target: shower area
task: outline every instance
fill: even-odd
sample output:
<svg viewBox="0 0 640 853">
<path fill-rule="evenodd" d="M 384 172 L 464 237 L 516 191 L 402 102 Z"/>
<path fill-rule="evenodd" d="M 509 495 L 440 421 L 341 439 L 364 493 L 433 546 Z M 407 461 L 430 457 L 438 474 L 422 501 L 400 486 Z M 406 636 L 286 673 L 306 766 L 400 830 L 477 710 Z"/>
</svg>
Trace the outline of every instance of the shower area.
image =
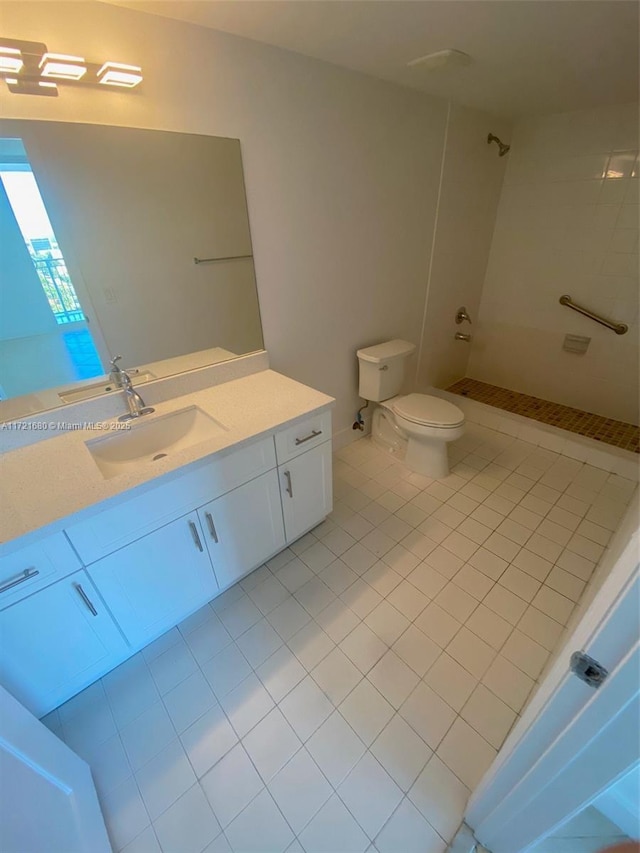
<svg viewBox="0 0 640 853">
<path fill-rule="evenodd" d="M 429 386 L 632 452 L 640 452 L 638 422 L 639 354 L 638 195 L 638 105 L 628 104 L 517 120 L 513 125 L 497 120 L 489 129 L 479 113 L 451 110 L 448 134 L 417 379 L 421 389 Z M 471 320 L 455 321 L 462 305 Z"/>
</svg>

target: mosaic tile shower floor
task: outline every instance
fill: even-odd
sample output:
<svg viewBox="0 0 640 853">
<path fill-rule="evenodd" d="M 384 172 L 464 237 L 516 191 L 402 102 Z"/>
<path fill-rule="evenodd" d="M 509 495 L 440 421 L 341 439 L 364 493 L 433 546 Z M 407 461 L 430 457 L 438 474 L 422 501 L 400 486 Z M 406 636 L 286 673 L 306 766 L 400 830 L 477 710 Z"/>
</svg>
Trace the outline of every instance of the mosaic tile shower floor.
<svg viewBox="0 0 640 853">
<path fill-rule="evenodd" d="M 614 446 L 637 453 L 640 452 L 640 428 L 636 425 L 626 423 L 496 386 L 473 379 L 463 378 L 447 388 L 448 392 L 456 394 L 581 435 Z"/>
</svg>

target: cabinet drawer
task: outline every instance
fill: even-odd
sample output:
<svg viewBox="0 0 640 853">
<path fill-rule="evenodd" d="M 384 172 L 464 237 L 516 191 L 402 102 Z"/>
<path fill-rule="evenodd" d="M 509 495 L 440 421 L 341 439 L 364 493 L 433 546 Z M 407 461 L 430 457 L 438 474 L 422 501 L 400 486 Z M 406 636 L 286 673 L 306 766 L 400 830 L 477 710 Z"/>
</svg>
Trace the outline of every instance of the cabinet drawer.
<svg viewBox="0 0 640 853">
<path fill-rule="evenodd" d="M 36 543 L 20 549 L 0 559 L 0 609 L 12 604 L 40 589 L 56 580 L 81 568 L 81 564 L 63 533 L 56 533 Z"/>
<path fill-rule="evenodd" d="M 331 427 L 331 412 L 326 411 L 306 419 L 293 426 L 278 432 L 275 437 L 277 461 L 279 465 L 307 451 L 320 444 L 330 440 L 332 436 Z"/>
<path fill-rule="evenodd" d="M 267 437 L 223 456 L 214 458 L 194 469 L 177 477 L 172 481 L 105 509 L 97 515 L 67 527 L 66 534 L 86 565 L 90 564 L 221 495 L 276 466 L 273 438 Z"/>
</svg>

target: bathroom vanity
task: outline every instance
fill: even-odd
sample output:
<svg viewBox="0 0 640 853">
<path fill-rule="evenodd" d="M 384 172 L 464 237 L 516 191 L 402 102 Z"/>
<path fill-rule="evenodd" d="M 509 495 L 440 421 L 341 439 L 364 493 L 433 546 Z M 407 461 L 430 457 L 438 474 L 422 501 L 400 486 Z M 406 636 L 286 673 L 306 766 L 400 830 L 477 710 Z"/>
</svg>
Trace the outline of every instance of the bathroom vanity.
<svg viewBox="0 0 640 853">
<path fill-rule="evenodd" d="M 0 178 L 4 197 L 3 310 L 0 320 L 0 683 L 39 717 L 50 711 L 198 609 L 320 522 L 332 511 L 330 398 L 271 370 L 264 350 L 239 140 L 173 132 L 59 122 L 1 119 L 0 162 L 15 163 L 36 188 L 50 220 L 47 231 L 27 245 L 18 224 L 20 206 L 10 201 L 11 181 Z M 120 422 L 128 407 L 132 421 Z"/>
<path fill-rule="evenodd" d="M 37 716 L 46 714 L 198 609 L 323 520 L 332 509 L 331 450 L 331 398 L 269 370 L 263 370 L 154 405 L 156 411 L 133 424 L 130 431 L 115 431 L 116 418 L 109 419 L 100 431 L 78 428 L 5 453 L 2 459 L 2 544 L 0 548 L 0 683 Z"/>
</svg>

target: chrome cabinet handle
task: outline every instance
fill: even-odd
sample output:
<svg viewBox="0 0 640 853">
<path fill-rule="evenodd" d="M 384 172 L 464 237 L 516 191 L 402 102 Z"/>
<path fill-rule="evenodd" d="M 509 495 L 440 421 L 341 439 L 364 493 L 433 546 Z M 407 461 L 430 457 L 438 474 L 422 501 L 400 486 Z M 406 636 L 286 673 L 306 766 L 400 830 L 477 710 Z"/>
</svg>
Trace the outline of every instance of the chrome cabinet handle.
<svg viewBox="0 0 640 853">
<path fill-rule="evenodd" d="M 218 544 L 219 541 L 215 525 L 211 513 L 207 512 L 205 514 L 205 519 L 206 519 L 210 534 L 215 543 Z"/>
<path fill-rule="evenodd" d="M 322 430 L 313 430 L 310 434 L 303 438 L 295 438 L 295 445 L 297 446 L 306 442 L 322 434 Z"/>
<path fill-rule="evenodd" d="M 291 476 L 290 471 L 285 471 L 284 476 L 287 482 L 286 491 L 289 494 L 290 498 L 293 498 L 292 480 Z"/>
<path fill-rule="evenodd" d="M 191 531 L 192 537 L 196 546 L 201 553 L 203 548 L 196 525 L 193 521 L 189 521 L 188 523 Z"/>
<path fill-rule="evenodd" d="M 83 589 L 80 583 L 74 584 L 74 585 L 78 593 L 82 600 L 89 610 L 94 617 L 98 615 L 98 613 L 95 607 Z"/>
<path fill-rule="evenodd" d="M 30 579 L 39 575 L 39 570 L 31 569 L 25 569 L 20 575 L 6 583 L 0 587 L 0 594 Z"/>
</svg>

